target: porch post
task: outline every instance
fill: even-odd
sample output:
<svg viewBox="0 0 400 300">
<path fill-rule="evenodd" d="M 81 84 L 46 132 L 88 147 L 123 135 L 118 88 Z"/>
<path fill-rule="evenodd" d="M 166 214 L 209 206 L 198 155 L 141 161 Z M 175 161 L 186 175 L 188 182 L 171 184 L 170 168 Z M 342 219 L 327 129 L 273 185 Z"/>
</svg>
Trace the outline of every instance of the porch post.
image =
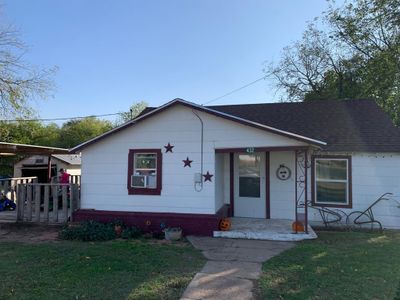
<svg viewBox="0 0 400 300">
<path fill-rule="evenodd" d="M 234 215 L 234 153 L 232 152 L 229 153 L 230 163 L 230 179 L 229 177 L 230 183 L 230 216 L 233 217 Z"/>
<path fill-rule="evenodd" d="M 308 233 L 308 170 L 309 166 L 308 159 L 308 149 L 300 149 L 295 151 L 295 222 L 301 221 L 303 224 L 305 233 Z M 298 233 L 297 226 L 295 232 Z"/>
<path fill-rule="evenodd" d="M 295 152 L 295 222 L 296 225 L 298 221 L 298 173 L 298 150 L 293 151 Z M 295 232 L 298 233 L 297 226 L 294 227 L 296 228 Z"/>
<path fill-rule="evenodd" d="M 305 169 L 304 181 L 305 187 L 304 206 L 305 212 L 304 210 L 305 216 L 304 224 L 305 228 L 305 233 L 308 233 L 308 149 L 307 149 L 305 150 L 304 151 L 305 158 L 304 161 L 304 171 Z"/>
<path fill-rule="evenodd" d="M 48 176 L 47 180 L 48 178 L 48 183 L 51 183 L 51 155 L 49 155 L 48 158 L 48 164 L 47 166 Z"/>
</svg>

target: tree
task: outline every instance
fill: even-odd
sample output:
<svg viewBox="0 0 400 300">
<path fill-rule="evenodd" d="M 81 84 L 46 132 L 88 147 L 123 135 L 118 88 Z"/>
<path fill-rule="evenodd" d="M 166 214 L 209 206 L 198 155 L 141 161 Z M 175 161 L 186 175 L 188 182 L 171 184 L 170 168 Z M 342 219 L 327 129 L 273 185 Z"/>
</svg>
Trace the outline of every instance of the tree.
<svg viewBox="0 0 400 300">
<path fill-rule="evenodd" d="M 120 125 L 131 120 L 137 116 L 148 106 L 147 102 L 143 101 L 137 103 L 135 103 L 130 106 L 130 110 L 127 112 L 121 112 L 120 114 L 120 118 L 116 121 L 116 125 Z"/>
<path fill-rule="evenodd" d="M 20 40 L 18 32 L 10 26 L 4 26 L 0 28 L 0 117 L 5 118 L 26 117 L 32 114 L 33 110 L 30 104 L 31 100 L 39 97 L 43 98 L 47 96 L 49 91 L 53 88 L 52 76 L 56 69 L 41 69 L 23 60 L 24 54 L 27 50 L 27 46 Z"/>
<path fill-rule="evenodd" d="M 319 30 L 315 24 L 311 24 L 304 33 L 301 40 L 284 49 L 281 59 L 277 64 L 269 64 L 264 71 L 274 79 L 277 89 L 283 90 L 290 101 L 300 101 L 314 99 L 325 99 L 372 98 L 386 111 L 390 114 L 395 124 L 400 125 L 400 0 L 358 0 L 336 9 L 333 2 L 323 18 L 328 27 L 328 30 Z"/>
<path fill-rule="evenodd" d="M 104 133 L 105 132 L 113 128 L 111 122 L 104 120 L 100 120 L 93 117 L 89 117 L 79 120 L 73 120 L 66 123 L 61 127 L 60 134 L 60 142 L 59 146 L 65 148 L 70 148 L 82 143 Z"/>
<path fill-rule="evenodd" d="M 55 124 L 51 124 L 46 126 L 42 123 L 38 121 L 25 121 L 21 120 L 16 122 L 0 122 L 0 140 L 4 142 L 18 143 L 39 145 L 48 146 L 56 146 L 59 141 L 59 127 Z"/>
</svg>

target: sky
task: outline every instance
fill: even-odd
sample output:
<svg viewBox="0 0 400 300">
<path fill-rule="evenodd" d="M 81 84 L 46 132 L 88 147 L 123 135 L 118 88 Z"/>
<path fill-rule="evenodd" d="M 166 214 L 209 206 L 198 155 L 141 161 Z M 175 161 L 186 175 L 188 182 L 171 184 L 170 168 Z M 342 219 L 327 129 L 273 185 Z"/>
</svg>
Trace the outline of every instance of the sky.
<svg viewBox="0 0 400 300">
<path fill-rule="evenodd" d="M 44 68 L 57 66 L 58 70 L 54 77 L 56 89 L 46 101 L 37 100 L 33 105 L 41 118 L 51 118 L 106 114 L 129 110 L 130 104 L 144 100 L 151 106 L 159 106 L 175 98 L 180 98 L 202 104 L 262 77 L 264 63 L 279 60 L 282 48 L 299 39 L 308 22 L 328 8 L 326 0 L 282 0 L 278 1 L 198 0 L 141 1 L 129 0 L 34 0 L 0 0 L 3 4 L 0 18 L 13 25 L 20 31 L 21 39 L 30 47 L 24 60 Z M 273 102 L 280 100 L 271 83 L 264 79 L 255 84 L 210 104 L 227 104 Z"/>
</svg>

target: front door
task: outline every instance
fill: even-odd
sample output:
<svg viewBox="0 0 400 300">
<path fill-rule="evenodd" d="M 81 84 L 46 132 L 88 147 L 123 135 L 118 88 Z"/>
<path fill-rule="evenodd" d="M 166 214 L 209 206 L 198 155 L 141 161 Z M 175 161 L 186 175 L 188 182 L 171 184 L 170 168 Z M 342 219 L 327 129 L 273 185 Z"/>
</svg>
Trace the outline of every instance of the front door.
<svg viewBox="0 0 400 300">
<path fill-rule="evenodd" d="M 235 154 L 234 173 L 235 182 L 234 187 L 235 187 L 234 206 L 234 215 L 237 217 L 266 218 L 266 200 L 265 196 L 266 188 L 266 178 L 265 174 L 266 170 L 265 157 L 265 153 L 260 153 L 244 154 L 238 153 Z"/>
</svg>

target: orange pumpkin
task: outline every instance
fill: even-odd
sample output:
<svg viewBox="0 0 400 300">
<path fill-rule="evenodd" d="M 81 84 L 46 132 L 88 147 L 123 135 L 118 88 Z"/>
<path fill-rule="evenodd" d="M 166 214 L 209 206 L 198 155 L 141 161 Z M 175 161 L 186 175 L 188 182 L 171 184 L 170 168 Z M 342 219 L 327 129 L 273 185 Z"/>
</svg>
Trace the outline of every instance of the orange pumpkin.
<svg viewBox="0 0 400 300">
<path fill-rule="evenodd" d="M 296 222 L 295 220 L 292 224 L 292 230 L 296 232 L 303 232 L 305 231 L 303 223 L 299 221 Z"/>
<path fill-rule="evenodd" d="M 224 218 L 220 221 L 219 225 L 219 229 L 222 231 L 228 231 L 231 227 L 231 223 L 230 219 L 226 218 Z"/>
</svg>

